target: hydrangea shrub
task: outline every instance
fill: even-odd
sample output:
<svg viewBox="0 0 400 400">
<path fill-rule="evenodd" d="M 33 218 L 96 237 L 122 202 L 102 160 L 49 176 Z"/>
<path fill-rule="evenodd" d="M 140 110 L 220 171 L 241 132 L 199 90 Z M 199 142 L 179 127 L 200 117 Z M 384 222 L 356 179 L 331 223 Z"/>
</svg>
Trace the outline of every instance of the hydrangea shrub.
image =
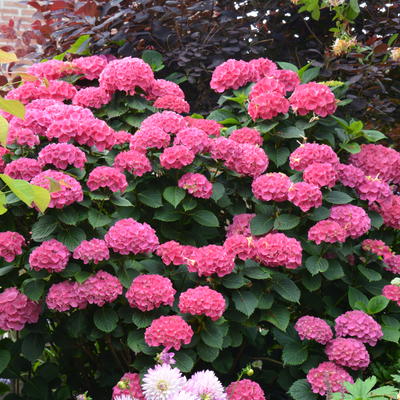
<svg viewBox="0 0 400 400">
<path fill-rule="evenodd" d="M 25 385 L 10 399 L 66 399 L 87 389 L 96 399 L 111 395 L 111 388 L 123 373 L 136 374 L 149 369 L 157 352 L 175 349 L 177 366 L 184 372 L 215 369 L 227 385 L 246 364 L 263 365 L 253 378 L 273 397 L 288 391 L 295 400 L 307 400 L 341 388 L 368 367 L 380 369 L 382 382 L 399 359 L 400 315 L 398 232 L 400 225 L 400 201 L 396 191 L 400 174 L 400 154 L 386 145 L 372 143 L 385 137 L 379 132 L 364 130 L 357 121 L 346 121 L 334 116 L 344 88 L 310 81 L 309 76 L 278 68 L 270 59 L 247 61 L 230 60 L 215 69 L 210 85 L 220 95 L 219 106 L 207 116 L 187 115 L 190 107 L 177 83 L 156 78 L 150 65 L 137 58 L 111 59 L 104 56 L 89 56 L 66 62 L 55 60 L 33 65 L 27 73 L 38 77 L 9 92 L 7 98 L 25 103 L 25 119 L 3 113 L 9 124 L 8 151 L 3 156 L 5 170 L 51 192 L 49 208 L 43 213 L 36 209 L 21 207 L 17 198 L 8 194 L 0 239 L 1 268 L 0 328 L 9 332 L 0 342 L 0 369 L 4 378 L 23 379 Z M 235 387 L 246 386 L 246 394 L 257 390 L 243 382 L 228 389 L 228 397 L 238 397 Z"/>
</svg>

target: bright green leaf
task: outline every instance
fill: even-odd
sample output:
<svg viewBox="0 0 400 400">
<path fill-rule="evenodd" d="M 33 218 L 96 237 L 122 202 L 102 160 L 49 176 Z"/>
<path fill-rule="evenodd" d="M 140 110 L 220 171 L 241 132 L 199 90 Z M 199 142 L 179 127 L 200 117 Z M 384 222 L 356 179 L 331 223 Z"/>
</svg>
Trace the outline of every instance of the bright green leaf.
<svg viewBox="0 0 400 400">
<path fill-rule="evenodd" d="M 370 299 L 367 306 L 367 310 L 368 314 L 374 314 L 378 313 L 382 311 L 388 306 L 389 302 L 389 300 L 385 297 L 380 295 L 374 297 Z"/>
<path fill-rule="evenodd" d="M 217 227 L 219 226 L 219 222 L 217 217 L 211 211 L 205 210 L 199 210 L 192 214 L 192 217 L 198 224 L 209 227 Z"/>
<path fill-rule="evenodd" d="M 179 204 L 185 197 L 186 193 L 185 190 L 176 186 L 171 186 L 169 187 L 168 187 L 164 190 L 163 195 L 164 199 L 168 202 L 174 207 L 176 208 Z"/>
<path fill-rule="evenodd" d="M 2 116 L 0 116 L 0 142 L 1 146 L 6 147 L 7 143 L 8 130 L 9 126 L 8 121 Z"/>
<path fill-rule="evenodd" d="M 252 315 L 256 308 L 258 304 L 258 300 L 256 296 L 251 291 L 245 290 L 238 290 L 233 293 L 232 299 L 235 305 L 236 309 L 244 314 L 248 317 Z"/>
<path fill-rule="evenodd" d="M 300 222 L 300 217 L 294 215 L 286 214 L 281 214 L 275 219 L 274 224 L 274 229 L 279 230 L 290 230 L 296 227 Z"/>
<path fill-rule="evenodd" d="M 0 109 L 21 119 L 24 119 L 25 115 L 25 108 L 24 104 L 19 101 L 15 100 L 9 100 L 4 98 L 0 96 Z"/>
</svg>

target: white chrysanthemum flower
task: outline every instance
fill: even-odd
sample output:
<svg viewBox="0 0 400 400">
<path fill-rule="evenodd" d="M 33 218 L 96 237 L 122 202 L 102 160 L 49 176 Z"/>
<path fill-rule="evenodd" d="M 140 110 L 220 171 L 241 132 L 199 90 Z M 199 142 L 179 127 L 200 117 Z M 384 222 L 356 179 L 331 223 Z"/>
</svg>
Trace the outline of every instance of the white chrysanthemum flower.
<svg viewBox="0 0 400 400">
<path fill-rule="evenodd" d="M 200 400 L 226 400 L 227 396 L 221 383 L 216 376 L 213 371 L 205 370 L 196 373 L 189 379 L 184 387 L 184 390 L 189 392 L 195 394 L 196 398 Z"/>
<path fill-rule="evenodd" d="M 158 365 L 154 368 L 149 370 L 144 376 L 143 380 L 142 389 L 146 400 L 169 400 L 171 397 L 180 392 L 186 382 L 186 378 L 182 376 L 182 375 L 178 369 L 174 368 L 167 364 Z"/>
<path fill-rule="evenodd" d="M 177 394 L 172 397 L 171 400 L 197 400 L 196 396 L 193 394 L 189 392 L 182 390 L 184 391 L 181 391 Z"/>
</svg>

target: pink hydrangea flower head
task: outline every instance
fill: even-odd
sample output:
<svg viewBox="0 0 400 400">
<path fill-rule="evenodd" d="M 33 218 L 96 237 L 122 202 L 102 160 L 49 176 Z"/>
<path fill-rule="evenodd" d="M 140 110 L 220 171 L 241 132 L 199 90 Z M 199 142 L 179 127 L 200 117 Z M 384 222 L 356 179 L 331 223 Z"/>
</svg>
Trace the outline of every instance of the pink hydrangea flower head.
<svg viewBox="0 0 400 400">
<path fill-rule="evenodd" d="M 288 192 L 288 200 L 300 208 L 304 212 L 306 212 L 312 208 L 319 208 L 322 204 L 322 193 L 318 187 L 312 184 L 304 182 L 298 182 L 291 185 Z"/>
<path fill-rule="evenodd" d="M 389 246 L 386 245 L 386 243 L 380 240 L 372 239 L 365 239 L 361 244 L 363 250 L 371 252 L 377 255 L 378 256 L 385 257 L 390 256 L 392 255 L 392 251 Z"/>
<path fill-rule="evenodd" d="M 325 396 L 329 392 L 347 392 L 343 384 L 346 382 L 354 383 L 354 381 L 350 374 L 346 370 L 332 362 L 323 362 L 315 368 L 310 369 L 307 375 L 307 380 L 311 386 L 312 392 Z"/>
<path fill-rule="evenodd" d="M 187 267 L 190 272 L 195 272 L 200 276 L 210 276 L 213 274 L 217 274 L 217 276 L 221 277 L 231 273 L 235 266 L 234 261 L 234 257 L 227 252 L 224 246 L 208 245 L 194 250 L 189 259 L 185 261 Z"/>
<path fill-rule="evenodd" d="M 113 387 L 112 399 L 115 400 L 119 396 L 127 395 L 132 399 L 141 400 L 145 400 L 145 398 L 141 386 L 140 379 L 140 375 L 137 373 L 125 373 L 120 379 L 118 383 Z"/>
<path fill-rule="evenodd" d="M 115 141 L 115 145 L 120 145 L 129 144 L 131 141 L 133 137 L 133 135 L 128 132 L 124 131 L 117 131 L 115 132 L 114 133 Z"/>
<path fill-rule="evenodd" d="M 86 156 L 84 152 L 80 149 L 72 144 L 62 143 L 58 143 L 56 144 L 50 144 L 46 146 L 39 152 L 38 157 L 38 161 L 42 168 L 43 167 L 48 164 L 54 165 L 57 169 L 66 169 L 69 165 L 81 169 L 83 168 L 86 162 Z"/>
<path fill-rule="evenodd" d="M 138 151 L 134 150 L 130 150 L 128 151 L 121 152 L 114 158 L 114 167 L 122 171 L 127 171 L 137 176 L 141 176 L 148 172 L 152 172 L 152 167 L 150 162 L 146 155 Z"/>
<path fill-rule="evenodd" d="M 303 172 L 303 180 L 308 183 L 313 184 L 319 187 L 327 187 L 331 188 L 335 185 L 338 178 L 337 173 L 335 168 L 332 164 L 328 163 L 313 163 L 305 168 Z"/>
<path fill-rule="evenodd" d="M 164 112 L 155 113 L 146 118 L 142 123 L 140 127 L 141 130 L 150 127 L 157 127 L 161 129 L 166 133 L 176 134 L 181 130 L 187 127 L 187 123 L 184 117 L 172 111 L 162 111 Z"/>
<path fill-rule="evenodd" d="M 330 341 L 333 337 L 332 331 L 329 325 L 322 319 L 316 317 L 310 316 L 304 316 L 298 319 L 294 327 L 298 333 L 301 340 L 314 340 L 319 343 L 324 345 Z"/>
<path fill-rule="evenodd" d="M 103 151 L 107 149 L 111 149 L 115 144 L 116 140 L 114 136 L 114 131 L 108 126 L 106 122 L 99 119 L 94 118 L 90 118 L 84 121 L 80 121 L 78 124 L 78 130 L 74 138 L 76 142 L 82 145 L 86 145 L 91 147 L 95 145 L 98 151 Z"/>
<path fill-rule="evenodd" d="M 247 379 L 243 379 L 241 380 L 230 383 L 226 389 L 226 392 L 229 400 L 265 400 L 265 396 L 264 392 L 259 384 L 251 380 Z"/>
<path fill-rule="evenodd" d="M 343 164 L 339 164 L 337 167 L 338 179 L 343 185 L 348 187 L 355 188 L 362 184 L 364 180 L 365 176 L 364 172 L 360 169 L 350 164 L 350 165 Z"/>
<path fill-rule="evenodd" d="M 252 185 L 252 190 L 255 197 L 260 200 L 267 201 L 271 201 L 271 200 L 279 202 L 286 201 L 288 198 L 288 192 L 291 182 L 288 176 L 282 173 L 269 173 L 260 176 L 253 180 Z"/>
<path fill-rule="evenodd" d="M 229 237 L 233 235 L 242 235 L 247 236 L 245 237 L 251 236 L 250 224 L 251 220 L 255 217 L 256 214 L 245 213 L 243 214 L 238 214 L 233 217 L 233 221 L 232 222 L 227 228 L 227 235 L 225 236 Z"/>
<path fill-rule="evenodd" d="M 289 108 L 289 102 L 281 93 L 274 91 L 266 92 L 255 97 L 250 101 L 248 108 L 248 113 L 253 120 L 260 119 L 268 120 L 273 118 L 282 113 L 284 114 L 288 112 Z"/>
<path fill-rule="evenodd" d="M 284 87 L 286 92 L 292 92 L 296 87 L 300 85 L 300 79 L 297 73 L 291 70 L 277 70 L 273 72 L 272 76 L 280 82 Z"/>
<path fill-rule="evenodd" d="M 374 209 L 379 212 L 382 217 L 384 221 L 384 224 L 395 229 L 400 229 L 400 195 L 392 195 L 386 200 L 380 203 L 379 206 Z"/>
<path fill-rule="evenodd" d="M 140 275 L 134 279 L 131 285 L 125 295 L 129 303 L 132 308 L 138 308 L 141 312 L 150 311 L 159 307 L 162 305 L 168 305 L 172 307 L 176 290 L 173 288 L 172 283 L 168 278 L 158 275 L 146 274 L 148 275 Z"/>
<path fill-rule="evenodd" d="M 80 290 L 82 298 L 86 300 L 90 304 L 95 304 L 101 307 L 107 303 L 111 303 L 117 299 L 121 295 L 123 291 L 123 287 L 118 278 L 100 269 L 96 274 L 91 276 L 81 284 Z"/>
<path fill-rule="evenodd" d="M 182 188 L 186 190 L 195 197 L 209 199 L 212 195 L 213 189 L 212 185 L 204 175 L 196 173 L 186 173 L 179 179 L 178 183 L 178 187 Z"/>
<path fill-rule="evenodd" d="M 185 166 L 189 165 L 194 161 L 195 155 L 192 151 L 185 146 L 181 145 L 176 145 L 166 148 L 161 154 L 159 158 L 161 166 L 166 169 L 170 169 L 175 168 L 180 169 Z"/>
<path fill-rule="evenodd" d="M 23 236 L 16 232 L 8 231 L 0 232 L 0 257 L 4 258 L 8 262 L 12 262 L 16 256 L 22 254 L 22 247 L 26 244 Z"/>
<path fill-rule="evenodd" d="M 300 242 L 293 238 L 288 237 L 282 233 L 269 233 L 256 241 L 255 245 L 256 251 L 256 257 L 263 265 L 271 268 L 283 266 L 289 269 L 295 269 L 302 265 L 302 248 Z"/>
<path fill-rule="evenodd" d="M 73 308 L 83 309 L 87 307 L 87 302 L 82 296 L 81 289 L 80 291 L 79 283 L 70 281 L 65 281 L 52 285 L 49 289 L 46 299 L 46 304 L 49 309 L 54 310 L 61 312 L 67 311 Z"/>
<path fill-rule="evenodd" d="M 375 178 L 370 176 L 366 176 L 362 184 L 357 187 L 356 189 L 358 193 L 361 200 L 366 200 L 370 203 L 376 202 L 380 202 L 384 201 L 388 199 L 392 196 L 392 192 L 390 186 L 384 181 L 378 178 Z"/>
<path fill-rule="evenodd" d="M 118 192 L 116 191 L 124 192 L 128 185 L 125 175 L 118 169 L 116 168 L 105 166 L 101 166 L 93 169 L 90 173 L 87 181 L 87 185 L 90 190 L 94 191 L 100 188 L 109 188 L 113 192 Z"/>
<path fill-rule="evenodd" d="M 77 93 L 77 89 L 71 84 L 65 81 L 53 80 L 48 82 L 48 86 L 43 89 L 43 92 L 40 97 L 60 101 L 68 100 L 72 100 Z"/>
<path fill-rule="evenodd" d="M 185 146 L 195 153 L 207 152 L 210 144 L 210 139 L 206 133 L 202 130 L 197 128 L 185 128 L 177 133 L 173 143 L 175 145 L 183 145 Z"/>
<path fill-rule="evenodd" d="M 130 148 L 137 151 L 145 153 L 147 149 L 154 148 L 160 149 L 168 147 L 170 144 L 171 139 L 170 135 L 163 130 L 157 126 L 147 126 L 143 127 L 132 136 L 130 143 Z"/>
<path fill-rule="evenodd" d="M 350 338 L 337 338 L 330 341 L 326 346 L 325 351 L 330 361 L 334 362 L 339 365 L 344 367 L 348 367 L 354 370 L 363 369 L 369 365 L 370 361 L 369 353 L 362 342 L 356 339 Z"/>
<path fill-rule="evenodd" d="M 293 93 L 289 99 L 292 110 L 300 115 L 305 115 L 312 112 L 322 117 L 332 114 L 336 111 L 336 100 L 333 93 L 328 86 L 314 82 L 309 82 L 311 83 L 302 84 L 296 87 Z"/>
<path fill-rule="evenodd" d="M 105 236 L 105 241 L 109 248 L 122 255 L 133 254 L 147 253 L 155 251 L 159 244 L 155 231 L 146 223 L 140 223 L 130 217 L 126 219 L 122 219 L 116 222 L 108 231 Z"/>
<path fill-rule="evenodd" d="M 383 333 L 381 327 L 373 318 L 364 312 L 359 310 L 352 311 L 349 311 L 341 315 L 335 319 L 335 329 L 337 337 L 353 337 L 364 343 L 367 343 L 372 346 L 375 346 L 378 340 L 382 339 Z"/>
<path fill-rule="evenodd" d="M 136 88 L 140 88 L 145 92 L 150 89 L 154 80 L 154 75 L 151 67 L 142 60 L 138 58 L 124 57 L 126 58 L 113 60 L 107 64 L 100 74 L 99 79 L 99 83 L 101 88 L 109 92 L 115 92 L 116 90 L 123 91 L 133 96 L 136 92 Z"/>
<path fill-rule="evenodd" d="M 50 170 L 46 170 L 35 176 L 30 183 L 44 188 L 50 191 L 50 184 L 52 179 L 60 185 L 60 190 L 50 193 L 51 199 L 49 204 L 49 208 L 62 208 L 75 202 L 81 202 L 83 199 L 83 192 L 80 183 L 75 179 L 68 175 L 58 171 Z"/>
<path fill-rule="evenodd" d="M 153 347 L 156 346 L 162 346 L 169 350 L 169 349 L 173 348 L 178 351 L 183 344 L 189 344 L 194 333 L 191 327 L 185 321 L 182 317 L 174 315 L 175 316 L 162 316 L 152 321 L 151 325 L 145 330 L 145 340 L 148 345 Z"/>
<path fill-rule="evenodd" d="M 383 287 L 382 294 L 383 296 L 392 301 L 395 301 L 400 307 L 400 287 L 399 285 L 395 285 L 391 284 L 390 285 L 386 285 Z"/>
<path fill-rule="evenodd" d="M 243 86 L 252 80 L 252 69 L 246 61 L 230 59 L 216 67 L 212 75 L 210 86 L 215 92 L 221 93 L 228 89 L 232 89 L 236 90 Z"/>
<path fill-rule="evenodd" d="M 20 146 L 27 146 L 32 148 L 40 143 L 40 140 L 38 135 L 34 133 L 31 129 L 25 128 L 18 128 L 12 129 L 10 127 L 7 139 L 7 144 L 17 144 Z"/>
<path fill-rule="evenodd" d="M 209 288 L 208 286 L 199 286 L 193 289 L 189 289 L 182 293 L 179 298 L 179 309 L 181 313 L 187 313 L 193 315 L 205 315 L 209 317 L 214 321 L 218 320 L 223 314 L 226 308 L 226 304 L 223 296 L 218 292 Z"/>
<path fill-rule="evenodd" d="M 73 258 L 83 260 L 84 264 L 88 264 L 91 262 L 97 264 L 102 261 L 107 260 L 110 258 L 109 250 L 104 240 L 94 238 L 90 240 L 85 240 L 80 243 L 78 247 L 76 247 L 73 253 Z"/>
<path fill-rule="evenodd" d="M 34 100 L 38 99 L 44 96 L 45 88 L 41 84 L 39 80 L 34 82 L 25 82 L 20 86 L 9 91 L 6 96 L 6 99 L 12 100 L 16 100 L 22 102 L 23 104 L 27 104 Z"/>
<path fill-rule="evenodd" d="M 400 253 L 399 255 L 391 254 L 392 255 L 387 255 L 384 257 L 384 261 L 386 265 L 386 269 L 395 274 L 400 274 Z"/>
<path fill-rule="evenodd" d="M 213 136 L 217 137 L 220 136 L 220 132 L 223 127 L 223 125 L 214 120 L 211 120 L 199 118 L 194 118 L 187 116 L 185 120 L 189 127 L 194 127 L 202 130 L 208 134 L 209 136 Z"/>
<path fill-rule="evenodd" d="M 252 88 L 249 95 L 249 100 L 251 101 L 257 97 L 268 92 L 275 92 L 281 95 L 285 95 L 286 91 L 284 86 L 279 80 L 272 77 L 265 77 L 258 81 Z"/>
<path fill-rule="evenodd" d="M 349 236 L 354 239 L 358 238 L 369 231 L 371 227 L 371 221 L 369 217 L 365 211 L 360 207 L 352 205 L 340 205 L 332 207 L 330 214 L 330 219 L 337 222 L 346 232 L 347 236 Z"/>
<path fill-rule="evenodd" d="M 67 247 L 62 243 L 54 239 L 52 239 L 42 243 L 40 246 L 33 250 L 29 257 L 29 263 L 32 269 L 39 271 L 43 269 L 51 273 L 54 272 L 60 272 L 65 269 L 68 263 L 70 257 L 70 253 Z"/>
<path fill-rule="evenodd" d="M 73 64 L 76 66 L 80 73 L 84 74 L 85 79 L 91 80 L 98 79 L 101 73 L 107 65 L 108 63 L 107 57 L 102 55 L 96 55 L 94 56 L 80 57 L 73 60 Z"/>
<path fill-rule="evenodd" d="M 88 87 L 79 90 L 75 95 L 72 100 L 72 104 L 79 106 L 99 109 L 100 108 L 111 101 L 112 95 L 111 93 L 107 91 L 100 87 Z"/>
<path fill-rule="evenodd" d="M 183 390 L 190 394 L 194 394 L 196 399 L 221 400 L 227 400 L 227 396 L 224 390 L 223 386 L 213 371 L 208 370 L 205 370 L 194 373 L 192 376 L 183 387 Z M 188 400 L 191 400 L 191 396 Z"/>
<path fill-rule="evenodd" d="M 65 76 L 75 74 L 78 72 L 72 63 L 65 62 L 58 60 L 49 60 L 47 61 L 33 64 L 27 68 L 27 74 L 40 78 L 45 78 L 49 80 L 56 80 Z"/>
<path fill-rule="evenodd" d="M 185 263 L 184 250 L 184 246 L 175 241 L 169 241 L 162 244 L 157 247 L 156 253 L 162 260 L 165 265 L 169 265 L 172 264 L 176 266 L 180 265 Z"/>
<path fill-rule="evenodd" d="M 189 113 L 190 109 L 190 107 L 189 103 L 182 98 L 183 97 L 172 95 L 165 95 L 161 97 L 158 97 L 154 103 L 153 102 L 153 107 L 161 109 L 164 109 L 173 111 L 177 113 Z"/>
<path fill-rule="evenodd" d="M 339 163 L 338 157 L 334 151 L 330 146 L 324 144 L 310 143 L 305 143 L 300 146 L 292 152 L 289 158 L 290 168 L 299 171 L 303 171 L 310 165 L 316 163 L 327 163 L 332 164 L 335 168 Z"/>
<path fill-rule="evenodd" d="M 378 177 L 382 180 L 389 183 L 392 182 L 399 183 L 400 179 L 399 175 L 400 171 L 400 153 L 393 149 L 379 144 L 363 144 L 359 153 L 351 155 L 349 160 L 354 166 L 359 168 L 367 175 L 374 177 Z"/>
<path fill-rule="evenodd" d="M 250 70 L 250 82 L 257 82 L 261 79 L 265 77 L 273 76 L 277 70 L 277 66 L 274 62 L 267 58 L 257 58 L 259 59 L 254 59 L 248 62 Z"/>
<path fill-rule="evenodd" d="M 318 245 L 323 242 L 330 243 L 334 243 L 339 242 L 344 243 L 347 237 L 347 233 L 345 229 L 337 222 L 327 219 L 329 220 L 323 220 L 318 222 L 308 230 L 308 240 L 313 241 Z"/>
<path fill-rule="evenodd" d="M 241 175 L 245 175 L 255 177 L 257 177 L 267 170 L 269 164 L 269 160 L 267 155 L 263 149 L 257 146 L 250 144 L 242 144 L 238 143 L 234 149 L 233 154 L 226 160 L 225 165 L 229 168 Z"/>
<path fill-rule="evenodd" d="M 5 331 L 12 330 L 22 330 L 27 323 L 34 323 L 38 322 L 41 309 L 40 305 L 28 299 L 26 295 L 22 293 L 15 287 L 11 287 L 4 290 L 0 295 L 0 329 Z"/>
<path fill-rule="evenodd" d="M 4 174 L 9 176 L 14 179 L 20 179 L 29 181 L 35 176 L 39 174 L 42 170 L 42 169 L 38 161 L 34 159 L 26 158 L 23 157 L 10 162 L 7 164 L 4 170 Z"/>
<path fill-rule="evenodd" d="M 211 157 L 215 160 L 222 160 L 226 161 L 232 158 L 233 156 L 238 150 L 240 144 L 235 141 L 225 137 L 218 137 L 210 141 L 210 151 Z"/>
<path fill-rule="evenodd" d="M 170 95 L 184 99 L 185 97 L 184 93 L 180 87 L 176 83 L 162 79 L 157 79 L 153 81 L 148 93 L 148 98 L 151 100 L 161 97 L 165 96 Z"/>
<path fill-rule="evenodd" d="M 234 234 L 226 238 L 225 243 L 224 241 L 224 246 L 229 255 L 235 258 L 237 257 L 242 260 L 245 260 L 254 258 L 256 254 L 255 243 L 255 239 L 251 236 L 247 236 Z"/>
<path fill-rule="evenodd" d="M 231 134 L 230 133 L 229 139 L 237 142 L 238 143 L 245 143 L 262 146 L 261 145 L 263 144 L 263 139 L 261 135 L 256 129 L 244 127 L 244 128 L 234 130 Z"/>
</svg>

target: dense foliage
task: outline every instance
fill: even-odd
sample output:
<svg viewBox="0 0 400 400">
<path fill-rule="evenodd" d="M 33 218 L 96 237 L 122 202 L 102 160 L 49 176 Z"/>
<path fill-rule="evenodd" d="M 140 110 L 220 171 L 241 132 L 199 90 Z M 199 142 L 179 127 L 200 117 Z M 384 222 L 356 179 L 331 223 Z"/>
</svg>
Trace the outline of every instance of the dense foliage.
<svg viewBox="0 0 400 400">
<path fill-rule="evenodd" d="M 5 173 L 12 177 L 25 179 L 52 192 L 49 208 L 44 214 L 23 206 L 13 194 L 8 195 L 0 236 L 1 280 L 4 291 L 0 294 L 1 328 L 10 332 L 0 341 L 0 367 L 3 377 L 23 381 L 22 390 L 6 399 L 68 399 L 87 390 L 96 399 L 110 398 L 111 388 L 125 372 L 143 371 L 153 364 L 153 356 L 163 348 L 175 348 L 177 365 L 184 372 L 209 368 L 217 371 L 226 385 L 247 365 L 263 366 L 252 376 L 272 398 L 285 397 L 287 390 L 295 400 L 315 399 L 315 394 L 329 392 L 315 368 L 334 368 L 340 384 L 361 375 L 367 366 L 383 383 L 399 368 L 400 300 L 398 281 L 392 279 L 399 273 L 398 232 L 400 222 L 399 197 L 393 191 L 399 182 L 400 154 L 386 146 L 367 144 L 386 138 L 381 132 L 365 129 L 361 121 L 347 121 L 333 115 L 346 88 L 342 85 L 331 86 L 315 83 L 316 71 L 308 66 L 299 70 L 291 64 L 281 64 L 282 70 L 267 58 L 248 62 L 230 60 L 214 70 L 210 86 L 221 95 L 218 108 L 207 116 L 188 115 L 189 107 L 180 88 L 173 82 L 155 79 L 152 70 L 162 70 L 162 60 L 157 52 L 145 52 L 145 61 L 129 58 L 111 61 L 104 56 L 82 57 L 71 63 L 53 60 L 30 67 L 28 81 L 8 93 L 7 98 L 25 103 L 25 119 L 4 113 L 9 122 L 8 153 L 3 156 Z M 307 316 L 317 317 L 314 324 L 301 324 Z"/>
</svg>

